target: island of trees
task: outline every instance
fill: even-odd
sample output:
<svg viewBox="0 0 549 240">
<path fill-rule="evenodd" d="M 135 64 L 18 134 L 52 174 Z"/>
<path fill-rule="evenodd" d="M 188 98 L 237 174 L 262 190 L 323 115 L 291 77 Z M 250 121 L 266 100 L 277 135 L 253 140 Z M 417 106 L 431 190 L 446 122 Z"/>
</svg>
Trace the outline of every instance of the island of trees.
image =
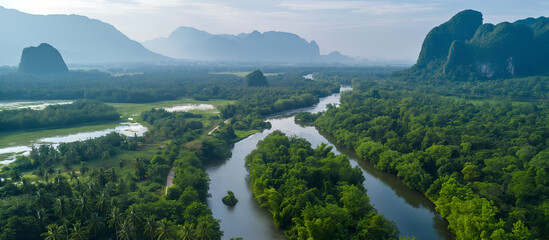
<svg viewBox="0 0 549 240">
<path fill-rule="evenodd" d="M 227 195 L 222 198 L 222 202 L 227 205 L 230 206 L 235 206 L 237 204 L 238 200 L 233 192 L 229 190 L 228 192 L 227 190 Z"/>
<path fill-rule="evenodd" d="M 398 231 L 393 223 L 382 216 L 370 205 L 369 199 L 363 186 L 364 177 L 358 167 L 352 168 L 347 157 L 343 155 L 335 156 L 326 144 L 322 144 L 315 149 L 305 139 L 294 137 L 288 137 L 279 131 L 275 131 L 258 143 L 256 150 L 246 157 L 246 166 L 250 174 L 249 176 L 254 195 L 261 205 L 266 208 L 272 213 L 275 226 L 283 230 L 286 236 L 291 239 L 397 239 Z"/>
</svg>

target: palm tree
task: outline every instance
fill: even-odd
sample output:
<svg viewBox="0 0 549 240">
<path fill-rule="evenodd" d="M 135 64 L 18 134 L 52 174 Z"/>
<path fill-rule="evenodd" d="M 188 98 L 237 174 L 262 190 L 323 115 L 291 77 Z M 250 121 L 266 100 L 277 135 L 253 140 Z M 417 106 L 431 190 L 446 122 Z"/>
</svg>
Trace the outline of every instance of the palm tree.
<svg viewBox="0 0 549 240">
<path fill-rule="evenodd" d="M 116 232 L 118 232 L 118 226 L 120 225 L 122 218 L 122 213 L 121 215 L 120 210 L 118 207 L 114 206 L 111 210 L 108 216 L 108 220 L 107 223 L 109 227 L 110 228 L 114 227 Z"/>
<path fill-rule="evenodd" d="M 46 224 L 48 220 L 48 215 L 45 208 L 42 207 L 37 210 L 37 219 L 38 219 L 41 226 L 44 227 Z"/>
<path fill-rule="evenodd" d="M 81 162 L 80 168 L 80 172 L 83 176 L 87 173 L 89 169 L 86 162 Z"/>
<path fill-rule="evenodd" d="M 104 212 L 103 211 L 108 203 L 108 201 L 109 197 L 108 197 L 107 193 L 104 192 L 106 191 L 102 191 L 99 195 L 98 199 L 96 204 L 99 209 L 100 212 Z"/>
<path fill-rule="evenodd" d="M 46 206 L 49 199 L 48 198 L 45 193 L 42 189 L 38 189 L 36 193 L 37 197 L 37 203 L 40 207 L 44 207 Z"/>
<path fill-rule="evenodd" d="M 82 222 L 76 222 L 70 230 L 69 239 L 74 240 L 84 240 L 88 239 L 88 237 L 85 232 L 81 223 Z"/>
<path fill-rule="evenodd" d="M 68 216 L 70 210 L 68 202 L 64 201 L 66 200 L 62 198 L 57 198 L 55 201 L 55 209 L 60 219 L 62 219 L 67 216 Z"/>
<path fill-rule="evenodd" d="M 211 238 L 208 232 L 208 228 L 204 222 L 202 222 L 198 224 L 196 231 L 196 235 L 197 239 L 204 240 L 211 240 Z"/>
<path fill-rule="evenodd" d="M 58 225 L 54 223 L 55 224 L 51 224 L 46 227 L 47 231 L 47 232 L 41 234 L 42 237 L 44 237 L 44 240 L 60 240 L 65 238 L 65 231 L 63 226 L 58 226 Z"/>
<path fill-rule="evenodd" d="M 117 235 L 118 239 L 123 240 L 127 240 L 134 239 L 136 238 L 135 227 L 128 219 L 125 219 L 120 225 L 120 231 L 117 231 Z"/>
<path fill-rule="evenodd" d="M 189 224 L 186 222 L 180 229 L 178 232 L 179 240 L 190 240 L 194 239 L 193 232 L 193 228 L 191 224 Z"/>
<path fill-rule="evenodd" d="M 170 239 L 173 233 L 173 223 L 165 218 L 157 222 L 157 227 L 155 232 L 158 240 Z"/>
<path fill-rule="evenodd" d="M 111 168 L 107 173 L 107 177 L 109 181 L 113 182 L 113 183 L 117 181 L 118 179 L 117 173 L 115 169 L 113 168 Z"/>
<path fill-rule="evenodd" d="M 83 228 L 80 222 L 76 222 L 70 230 L 69 239 L 74 240 L 84 240 L 88 239 L 88 237 L 85 233 Z"/>
<path fill-rule="evenodd" d="M 87 225 L 88 230 L 91 234 L 92 232 L 94 236 L 96 236 L 98 232 L 102 230 L 105 225 L 102 218 L 97 215 L 99 214 L 96 213 L 94 213 L 88 218 Z"/>
<path fill-rule="evenodd" d="M 135 210 L 133 206 L 130 206 L 126 212 L 126 217 L 134 226 L 138 226 L 141 222 L 141 218 L 137 212 Z"/>
<path fill-rule="evenodd" d="M 87 216 L 90 211 L 91 213 L 90 205 L 88 201 L 88 196 L 87 198 L 86 194 L 82 194 L 82 196 L 77 199 L 77 202 L 81 211 L 81 215 L 83 216 Z"/>
<path fill-rule="evenodd" d="M 154 215 L 150 215 L 144 219 L 144 230 L 143 234 L 151 239 L 153 239 L 155 235 L 156 223 L 156 219 Z"/>
</svg>

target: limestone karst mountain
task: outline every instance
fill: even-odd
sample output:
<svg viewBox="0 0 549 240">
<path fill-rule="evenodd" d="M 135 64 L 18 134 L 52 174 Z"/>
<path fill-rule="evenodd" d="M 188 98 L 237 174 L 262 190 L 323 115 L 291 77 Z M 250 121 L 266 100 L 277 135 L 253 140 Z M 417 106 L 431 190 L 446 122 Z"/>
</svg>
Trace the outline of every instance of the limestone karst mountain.
<svg viewBox="0 0 549 240">
<path fill-rule="evenodd" d="M 19 64 L 19 72 L 25 73 L 36 74 L 58 74 L 67 73 L 68 69 L 59 51 L 52 46 L 46 43 L 42 43 L 37 47 L 28 47 L 24 49 L 21 56 L 21 60 Z"/>
</svg>

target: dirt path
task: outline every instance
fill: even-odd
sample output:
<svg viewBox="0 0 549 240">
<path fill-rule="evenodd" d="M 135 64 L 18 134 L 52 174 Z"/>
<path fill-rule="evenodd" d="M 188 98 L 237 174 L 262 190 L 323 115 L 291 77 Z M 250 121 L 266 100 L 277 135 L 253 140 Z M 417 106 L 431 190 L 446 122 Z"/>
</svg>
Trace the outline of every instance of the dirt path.
<svg viewBox="0 0 549 240">
<path fill-rule="evenodd" d="M 208 135 L 210 135 L 216 130 L 219 128 L 219 125 L 217 126 L 209 132 L 208 131 Z M 229 122 L 231 119 L 230 118 L 224 121 L 225 124 Z"/>
<path fill-rule="evenodd" d="M 168 189 L 169 187 L 173 186 L 174 170 L 175 167 L 176 166 L 172 167 L 167 177 L 167 185 L 165 190 L 165 194 L 167 195 Z"/>
</svg>

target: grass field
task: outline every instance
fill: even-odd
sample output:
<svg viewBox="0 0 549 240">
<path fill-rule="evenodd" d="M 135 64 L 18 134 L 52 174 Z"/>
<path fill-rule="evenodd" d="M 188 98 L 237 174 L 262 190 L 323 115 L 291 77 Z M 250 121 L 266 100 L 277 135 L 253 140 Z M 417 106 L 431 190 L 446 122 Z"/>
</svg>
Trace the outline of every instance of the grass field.
<svg viewBox="0 0 549 240">
<path fill-rule="evenodd" d="M 23 145 L 27 145 L 34 142 L 39 139 L 57 136 L 63 136 L 83 132 L 90 132 L 103 130 L 107 129 L 114 128 L 120 125 L 118 122 L 113 123 L 97 123 L 93 125 L 78 125 L 65 128 L 54 128 L 27 130 L 18 131 L 0 132 L 0 148 L 12 146 Z"/>
<path fill-rule="evenodd" d="M 3 148 L 18 146 L 29 146 L 40 139 L 61 136 L 65 136 L 74 134 L 101 131 L 108 129 L 113 129 L 121 125 L 120 122 L 129 122 L 128 118 L 132 118 L 131 122 L 138 122 L 138 116 L 144 111 L 154 108 L 165 108 L 189 104 L 210 104 L 214 106 L 214 109 L 200 110 L 192 110 L 189 112 L 204 114 L 203 122 L 206 127 L 213 128 L 216 123 L 210 121 L 209 116 L 218 115 L 217 107 L 223 105 L 230 103 L 234 103 L 236 101 L 222 100 L 217 99 L 206 101 L 199 101 L 191 99 L 179 99 L 179 100 L 155 102 L 142 104 L 122 103 L 106 103 L 114 107 L 122 116 L 121 121 L 113 122 L 103 122 L 89 123 L 78 125 L 73 125 L 66 127 L 48 128 L 14 131 L 0 132 L 0 149 Z M 0 155 L 0 161 L 4 160 L 14 153 Z M 146 126 L 147 124 L 141 123 Z"/>
<path fill-rule="evenodd" d="M 233 75 L 244 78 L 247 75 L 252 72 L 216 72 L 211 74 L 218 74 Z M 264 73 L 265 76 L 272 76 L 280 74 L 281 73 Z"/>
<path fill-rule="evenodd" d="M 217 113 L 217 107 L 230 103 L 234 103 L 235 101 L 226 100 L 214 99 L 207 101 L 199 101 L 192 99 L 185 98 L 183 99 L 157 102 L 140 104 L 128 103 L 106 103 L 114 107 L 121 113 L 123 118 L 125 119 L 136 116 L 140 114 L 144 111 L 150 110 L 153 108 L 166 108 L 175 106 L 179 105 L 192 104 L 209 104 L 213 105 L 215 109 L 207 110 L 192 110 L 189 112 L 212 113 Z"/>
<path fill-rule="evenodd" d="M 77 133 L 98 131 L 108 129 L 114 128 L 120 125 L 120 122 L 112 122 L 108 123 L 102 122 L 100 123 L 90 123 L 79 125 L 74 125 L 63 128 L 46 128 L 27 130 L 16 131 L 0 132 L 0 148 L 21 145 L 27 145 L 39 139 L 57 136 L 63 136 Z M 216 108 L 219 106 L 229 103 L 234 103 L 234 101 L 224 100 L 198 101 L 191 99 L 180 99 L 180 100 L 156 102 L 154 103 L 136 104 L 126 103 L 107 103 L 116 108 L 118 112 L 122 114 L 123 121 L 127 121 L 128 118 L 132 117 L 136 120 L 135 116 L 141 114 L 141 112 L 155 108 L 160 108 L 169 107 L 186 104 L 211 104 Z M 203 113 L 207 116 L 217 114 L 217 109 L 211 109 L 207 110 L 191 110 L 191 112 L 199 113 Z"/>
</svg>

